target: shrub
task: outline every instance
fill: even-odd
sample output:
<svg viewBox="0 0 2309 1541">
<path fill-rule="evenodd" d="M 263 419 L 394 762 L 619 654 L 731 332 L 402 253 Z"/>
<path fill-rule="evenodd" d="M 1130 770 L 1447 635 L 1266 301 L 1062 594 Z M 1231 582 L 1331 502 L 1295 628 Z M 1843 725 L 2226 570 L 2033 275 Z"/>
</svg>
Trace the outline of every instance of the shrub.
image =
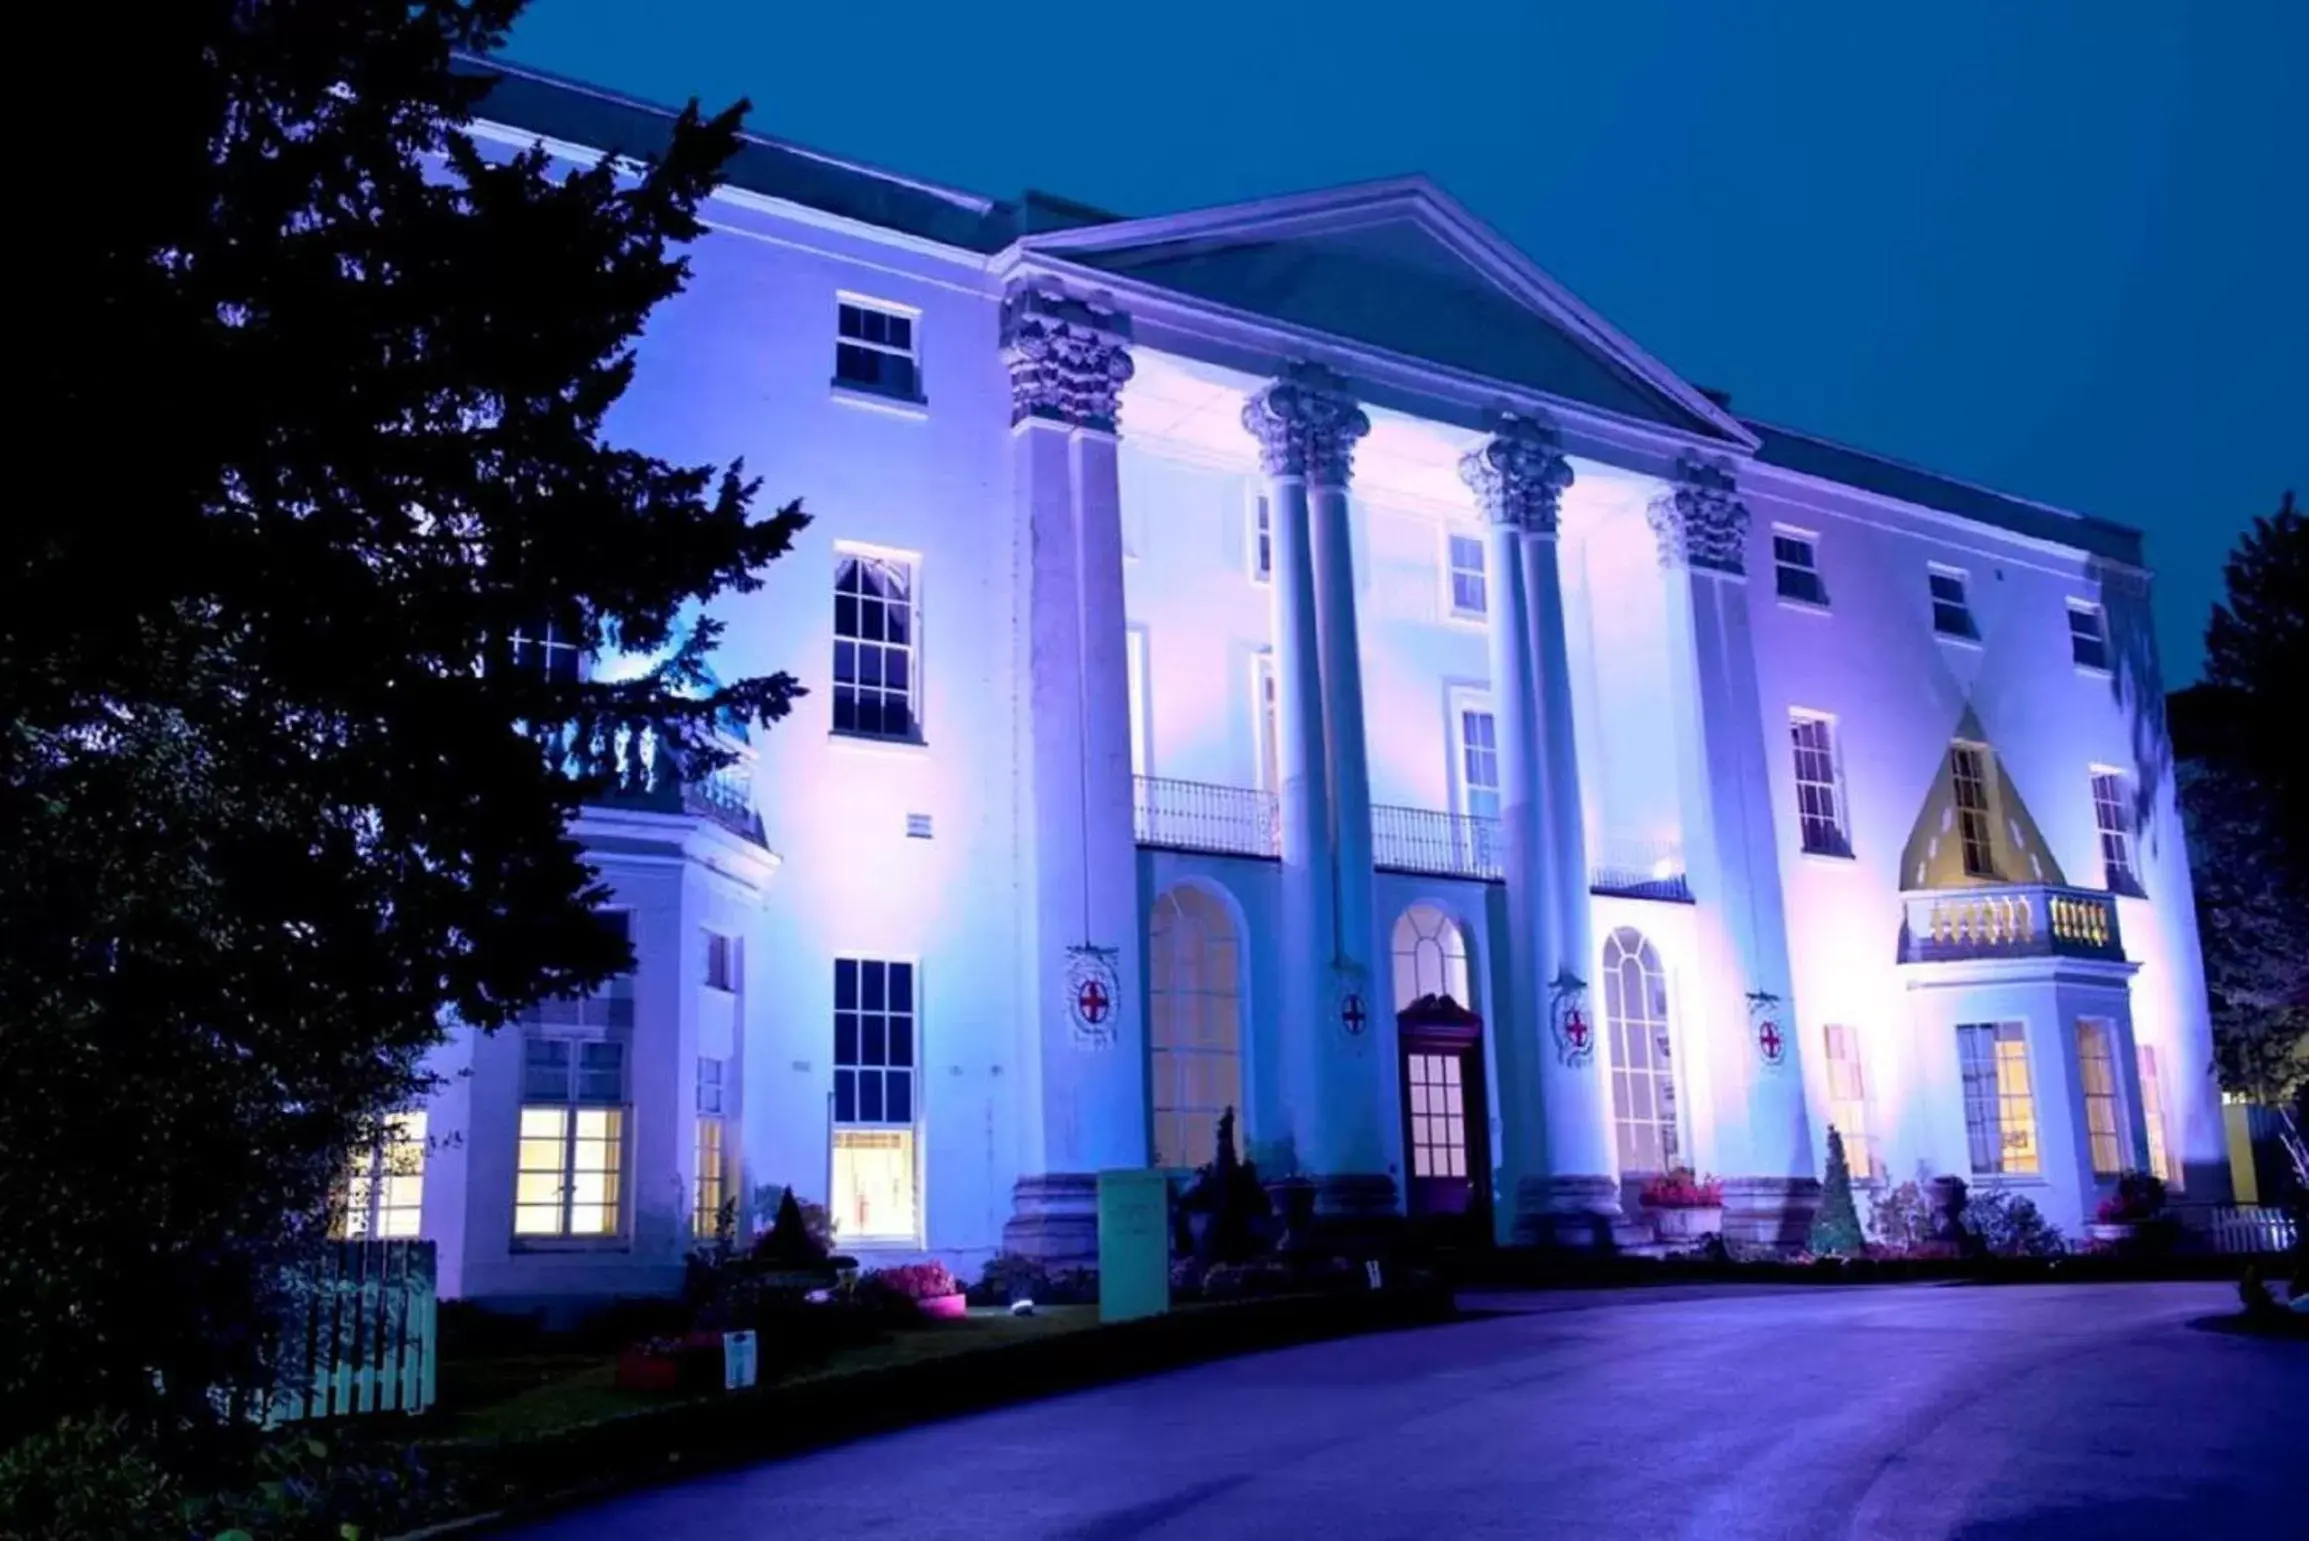
<svg viewBox="0 0 2309 1541">
<path fill-rule="evenodd" d="M 1179 1202 L 1183 1212 L 1205 1218 L 1195 1238 L 1194 1252 L 1200 1263 L 1245 1263 L 1268 1250 L 1272 1242 L 1267 1230 L 1273 1207 L 1252 1163 L 1238 1159 L 1234 1140 L 1235 1113 L 1229 1106 L 1219 1119 L 1214 1160 L 1203 1167 Z"/>
<path fill-rule="evenodd" d="M 1985 1253 L 2001 1257 L 2049 1257 L 2063 1255 L 2069 1249 L 2060 1231 L 2045 1220 L 2031 1199 L 1998 1189 L 1987 1189 L 1971 1198 L 1964 1213 L 1963 1227 Z"/>
<path fill-rule="evenodd" d="M 1679 1167 L 1648 1179 L 1641 1193 L 1641 1204 L 1654 1208 L 1720 1208 L 1722 1204 L 1722 1185 L 1715 1177 L 1698 1178 L 1689 1167 Z"/>
<path fill-rule="evenodd" d="M 1855 1205 L 1847 1156 L 1841 1133 L 1831 1125 L 1827 1138 L 1827 1161 L 1822 1203 L 1811 1232 L 1810 1249 L 1815 1254 L 1855 1255 L 1865 1250 L 1865 1240 Z"/>
<path fill-rule="evenodd" d="M 2156 1219 L 2163 1213 L 2166 1202 L 2166 1189 L 2161 1179 L 2148 1172 L 2128 1171 L 2119 1176 L 2114 1194 L 2101 1201 L 2096 1211 L 2097 1220 L 2107 1224 L 2138 1224 Z"/>
<path fill-rule="evenodd" d="M 973 1304 L 1001 1306 L 1028 1299 L 1042 1305 L 1095 1303 L 1099 1286 L 1095 1270 L 1072 1270 L 1052 1271 L 1039 1262 L 1019 1254 L 1001 1253 L 989 1259 L 978 1282 L 967 1291 Z"/>
<path fill-rule="evenodd" d="M 162 1536 L 185 1531 L 185 1501 L 174 1481 L 133 1437 L 123 1421 L 100 1417 L 63 1420 L 47 1432 L 22 1440 L 0 1456 L 0 1535 L 32 1541 L 77 1541 L 81 1538 Z"/>
<path fill-rule="evenodd" d="M 1936 1238 L 1931 1207 L 1919 1183 L 1908 1181 L 1886 1189 L 1873 1200 L 1871 1207 L 1870 1228 L 1878 1244 L 1895 1253 L 1907 1253 Z"/>
<path fill-rule="evenodd" d="M 962 1287 L 944 1263 L 931 1260 L 868 1271 L 859 1282 L 859 1289 L 887 1295 L 911 1302 L 940 1298 L 962 1292 Z"/>
<path fill-rule="evenodd" d="M 770 1229 L 755 1240 L 750 1254 L 757 1262 L 772 1268 L 803 1270 L 825 1266 L 831 1253 L 832 1226 L 823 1206 L 801 1202 L 790 1185 L 782 1190 Z"/>
</svg>

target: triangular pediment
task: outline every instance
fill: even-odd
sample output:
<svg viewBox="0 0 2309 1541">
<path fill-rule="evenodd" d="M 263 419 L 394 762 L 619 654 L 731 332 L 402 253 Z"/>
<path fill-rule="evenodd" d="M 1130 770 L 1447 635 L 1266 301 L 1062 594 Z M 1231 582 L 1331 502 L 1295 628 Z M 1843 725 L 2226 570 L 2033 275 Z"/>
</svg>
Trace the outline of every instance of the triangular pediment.
<svg viewBox="0 0 2309 1541">
<path fill-rule="evenodd" d="M 1994 876 L 1967 873 L 1960 827 L 1952 755 L 1944 753 L 1903 853 L 1901 886 L 1908 890 L 1956 889 L 2009 884 L 2067 884 L 2063 872 L 1971 707 L 1965 707 L 1952 736 L 1956 742 L 1977 746 L 1986 776 L 1992 828 L 1990 847 Z"/>
<path fill-rule="evenodd" d="M 1752 435 L 1725 412 L 1579 303 L 1524 256 L 1432 184 L 1415 178 L 1183 215 L 1123 222 L 1026 238 L 1025 249 L 1237 311 L 1497 380 L 1570 403 L 1728 443 L 1753 445 Z"/>
</svg>

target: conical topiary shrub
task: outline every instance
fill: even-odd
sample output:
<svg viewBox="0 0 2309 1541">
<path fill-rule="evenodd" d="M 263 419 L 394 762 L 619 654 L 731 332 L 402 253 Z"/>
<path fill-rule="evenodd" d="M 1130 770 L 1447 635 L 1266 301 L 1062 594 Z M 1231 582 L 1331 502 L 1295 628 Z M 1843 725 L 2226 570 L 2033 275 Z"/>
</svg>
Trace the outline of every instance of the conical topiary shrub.
<svg viewBox="0 0 2309 1541">
<path fill-rule="evenodd" d="M 1855 1206 L 1847 1157 L 1841 1133 L 1831 1125 L 1828 1132 L 1826 1173 L 1823 1185 L 1823 1199 L 1810 1234 L 1810 1250 L 1817 1255 L 1858 1255 L 1864 1250 L 1865 1238 Z"/>
</svg>

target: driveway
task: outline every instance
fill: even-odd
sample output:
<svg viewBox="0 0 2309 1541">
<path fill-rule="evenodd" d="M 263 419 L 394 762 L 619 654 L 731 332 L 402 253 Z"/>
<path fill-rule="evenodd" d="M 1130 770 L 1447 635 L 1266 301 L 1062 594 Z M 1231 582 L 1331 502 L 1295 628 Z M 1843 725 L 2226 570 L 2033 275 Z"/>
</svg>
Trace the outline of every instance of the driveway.
<svg viewBox="0 0 2309 1541">
<path fill-rule="evenodd" d="M 1469 1297 L 1462 1304 L 1501 1312 L 1487 1319 L 1254 1356 L 936 1425 L 617 1500 L 520 1532 L 529 1538 L 1046 1537 L 1086 1538 L 1811 1537 L 2217 1537 L 2277 1541 L 2309 1534 L 2309 1346 L 2192 1330 L 2191 1319 L 2234 1309 L 2228 1285 L 2119 1286 L 1803 1288 L 1773 1291 L 1624 1291 Z"/>
</svg>

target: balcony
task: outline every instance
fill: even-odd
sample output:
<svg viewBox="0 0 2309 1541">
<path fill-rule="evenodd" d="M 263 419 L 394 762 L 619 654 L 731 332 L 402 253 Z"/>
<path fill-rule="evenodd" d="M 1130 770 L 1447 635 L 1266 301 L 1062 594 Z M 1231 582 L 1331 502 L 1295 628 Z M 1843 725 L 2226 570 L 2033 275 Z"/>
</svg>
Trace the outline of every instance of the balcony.
<svg viewBox="0 0 2309 1541">
<path fill-rule="evenodd" d="M 1487 881 L 1504 878 L 1504 846 L 1498 819 L 1387 805 L 1372 807 L 1373 865 L 1384 870 Z"/>
<path fill-rule="evenodd" d="M 1183 851 L 1274 859 L 1280 855 L 1280 810 L 1276 795 L 1261 790 L 1174 779 L 1136 776 L 1134 782 L 1134 835 L 1139 845 Z"/>
<path fill-rule="evenodd" d="M 1680 903 L 1692 902 L 1679 840 L 1606 835 L 1592 841 L 1589 853 L 1590 889 L 1593 894 Z"/>
<path fill-rule="evenodd" d="M 597 784 L 587 800 L 590 806 L 698 817 L 756 844 L 765 844 L 763 829 L 750 797 L 755 752 L 740 738 L 716 732 L 715 745 L 733 756 L 727 763 L 697 776 L 683 774 L 676 757 L 652 730 L 603 726 L 589 733 L 570 728 L 554 730 L 545 741 L 548 754 L 555 756 L 566 773 Z"/>
<path fill-rule="evenodd" d="M 2060 957 L 2122 961 L 2124 954 L 2113 897 L 2106 892 L 2042 885 L 2011 885 L 1959 890 L 1914 891 L 1903 895 L 1904 914 L 1899 954 L 1902 964 L 2040 957 Z"/>
</svg>

